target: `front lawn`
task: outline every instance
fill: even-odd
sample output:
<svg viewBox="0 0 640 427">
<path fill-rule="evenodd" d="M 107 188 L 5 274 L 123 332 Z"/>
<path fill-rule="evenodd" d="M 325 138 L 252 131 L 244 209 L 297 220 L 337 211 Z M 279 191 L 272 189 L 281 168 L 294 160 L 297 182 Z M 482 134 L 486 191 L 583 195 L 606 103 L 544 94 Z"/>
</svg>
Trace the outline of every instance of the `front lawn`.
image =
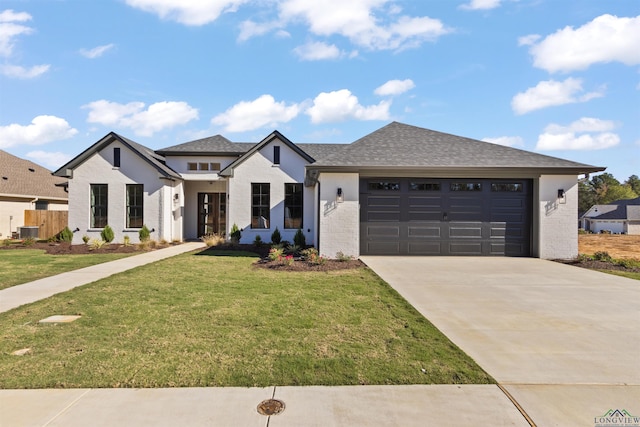
<svg viewBox="0 0 640 427">
<path fill-rule="evenodd" d="M 114 260 L 136 254 L 134 253 L 125 254 L 117 253 L 100 253 L 85 255 L 55 255 L 47 254 L 44 250 L 36 249 L 12 249 L 0 251 L 0 290 L 17 285 L 69 271 Z"/>
<path fill-rule="evenodd" d="M 251 265 L 257 259 L 248 253 L 207 252 L 203 255 L 185 254 L 129 271 L 0 315 L 0 388 L 249 386 L 378 384 L 493 383 L 493 379 L 437 330 L 383 281 L 366 268 L 326 272 L 285 272 L 260 269 Z M 81 318 L 69 324 L 38 324 L 39 320 L 54 314 L 80 314 Z M 31 353 L 16 357 L 12 352 L 29 347 Z"/>
</svg>

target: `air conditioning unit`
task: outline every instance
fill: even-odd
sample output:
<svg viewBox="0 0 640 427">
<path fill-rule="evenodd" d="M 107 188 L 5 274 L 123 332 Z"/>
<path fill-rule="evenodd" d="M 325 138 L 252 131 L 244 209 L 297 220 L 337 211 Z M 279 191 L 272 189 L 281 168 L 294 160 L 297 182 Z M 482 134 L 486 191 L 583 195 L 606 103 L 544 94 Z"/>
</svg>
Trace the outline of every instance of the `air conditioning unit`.
<svg viewBox="0 0 640 427">
<path fill-rule="evenodd" d="M 19 237 L 21 239 L 29 238 L 30 237 L 36 239 L 38 238 L 39 232 L 39 227 L 37 226 L 24 226 L 22 227 L 18 227 Z"/>
</svg>

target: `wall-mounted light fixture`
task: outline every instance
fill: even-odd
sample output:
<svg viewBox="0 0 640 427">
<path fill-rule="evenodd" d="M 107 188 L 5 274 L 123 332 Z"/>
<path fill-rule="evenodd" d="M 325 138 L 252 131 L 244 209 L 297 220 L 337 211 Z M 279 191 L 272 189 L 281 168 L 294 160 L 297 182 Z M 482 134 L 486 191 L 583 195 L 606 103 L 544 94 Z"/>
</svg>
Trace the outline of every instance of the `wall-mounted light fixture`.
<svg viewBox="0 0 640 427">
<path fill-rule="evenodd" d="M 179 199 L 179 194 L 177 193 L 175 194 L 174 195 L 174 201 L 178 201 Z"/>
<path fill-rule="evenodd" d="M 563 199 L 565 196 L 565 190 L 563 189 L 558 189 L 557 192 L 557 196 L 559 199 Z"/>
<path fill-rule="evenodd" d="M 80 231 L 80 230 L 77 226 L 73 231 L 74 233 Z"/>
<path fill-rule="evenodd" d="M 152 233 L 155 232 L 155 228 L 153 228 L 149 231 Z"/>
<path fill-rule="evenodd" d="M 341 203 L 344 202 L 344 196 L 343 191 L 341 187 L 338 187 L 337 190 L 336 201 L 337 203 Z"/>
</svg>

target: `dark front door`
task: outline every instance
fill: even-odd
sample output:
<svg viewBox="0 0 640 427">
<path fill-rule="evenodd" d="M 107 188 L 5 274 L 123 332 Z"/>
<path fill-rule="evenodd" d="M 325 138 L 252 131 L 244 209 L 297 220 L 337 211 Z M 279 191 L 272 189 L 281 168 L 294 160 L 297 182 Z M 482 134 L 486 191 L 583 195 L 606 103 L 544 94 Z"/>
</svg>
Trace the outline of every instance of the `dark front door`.
<svg viewBox="0 0 640 427">
<path fill-rule="evenodd" d="M 226 193 L 198 193 L 198 236 L 216 233 L 217 234 L 221 234 L 225 232 L 226 228 Z"/>
</svg>

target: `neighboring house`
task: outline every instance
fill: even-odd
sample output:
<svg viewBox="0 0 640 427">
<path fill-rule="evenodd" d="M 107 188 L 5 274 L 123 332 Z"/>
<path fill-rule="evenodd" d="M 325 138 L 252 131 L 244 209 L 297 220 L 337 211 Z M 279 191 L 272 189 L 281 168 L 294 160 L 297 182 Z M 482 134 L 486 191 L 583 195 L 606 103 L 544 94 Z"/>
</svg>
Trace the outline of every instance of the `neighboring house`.
<svg viewBox="0 0 640 427">
<path fill-rule="evenodd" d="M 586 231 L 595 233 L 608 232 L 618 234 L 623 234 L 640 235 L 640 197 L 633 199 L 620 200 L 606 205 L 594 205 L 584 214 L 580 217 L 580 227 Z"/>
<path fill-rule="evenodd" d="M 227 234 L 234 223 L 242 230 L 242 243 L 252 243 L 258 234 L 266 243 L 277 226 L 284 240 L 292 241 L 298 227 L 304 232 L 307 243 L 316 246 L 322 254 L 332 257 L 339 251 L 349 255 L 489 255 L 570 258 L 577 255 L 577 175 L 605 170 L 592 166 L 394 122 L 350 144 L 295 144 L 276 130 L 258 143 L 234 143 L 219 135 L 154 151 L 114 133 L 108 134 L 53 174 L 69 179 L 70 228 L 80 228 L 73 241 L 79 243 L 83 234 L 96 238 L 107 223 L 114 229 L 117 241 L 128 235 L 135 241 L 140 227 L 146 223 L 155 239 L 175 240 L 194 239 L 208 233 Z"/>
<path fill-rule="evenodd" d="M 68 195 L 66 191 L 66 179 L 52 176 L 51 171 L 30 161 L 22 159 L 0 149 L 0 238 L 10 238 L 20 227 L 24 226 L 25 210 L 68 210 Z"/>
</svg>

